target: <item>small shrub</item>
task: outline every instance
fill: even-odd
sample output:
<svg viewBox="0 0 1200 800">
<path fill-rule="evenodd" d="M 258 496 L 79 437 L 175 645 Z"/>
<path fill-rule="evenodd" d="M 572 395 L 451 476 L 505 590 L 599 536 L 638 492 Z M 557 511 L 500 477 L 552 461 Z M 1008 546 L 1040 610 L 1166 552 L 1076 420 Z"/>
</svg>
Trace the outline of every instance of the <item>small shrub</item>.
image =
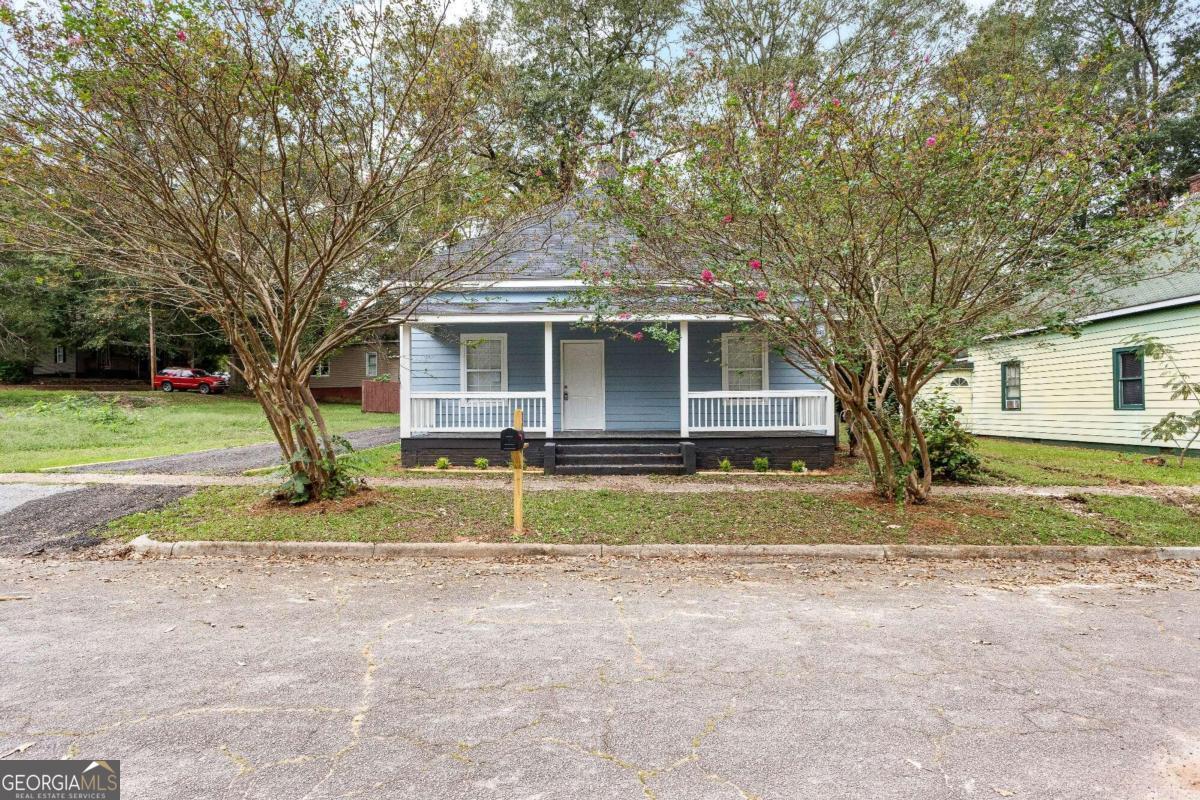
<svg viewBox="0 0 1200 800">
<path fill-rule="evenodd" d="M 919 399 L 914 407 L 926 439 L 933 476 L 953 481 L 968 482 L 975 480 L 981 471 L 981 463 L 976 451 L 976 439 L 962 427 L 958 419 L 959 407 L 939 388 L 928 397 Z M 914 447 L 914 458 L 918 455 Z"/>
<path fill-rule="evenodd" d="M 0 361 L 0 383 L 10 383 L 14 384 L 25 383 L 31 379 L 33 372 L 33 366 L 31 363 L 22 361 Z"/>
<path fill-rule="evenodd" d="M 94 394 L 69 394 L 57 400 L 38 400 L 28 408 L 28 413 L 44 416 L 54 416 L 69 417 L 95 426 L 112 428 L 130 425 L 136 422 L 136 418 L 122 409 L 118 397 L 106 397 Z"/>
<path fill-rule="evenodd" d="M 478 457 L 474 459 L 474 465 L 477 469 L 484 470 L 488 469 L 489 465 L 489 460 L 484 457 Z"/>
<path fill-rule="evenodd" d="M 806 462 L 801 459 L 796 459 L 791 462 L 791 471 L 795 473 L 803 473 L 807 471 Z"/>
<path fill-rule="evenodd" d="M 733 467 L 731 462 L 728 458 L 724 458 L 719 462 L 718 467 L 719 471 L 726 473 L 732 472 Z"/>
<path fill-rule="evenodd" d="M 761 473 L 767 472 L 770 466 L 768 457 L 757 457 L 752 461 L 754 470 Z"/>
<path fill-rule="evenodd" d="M 449 458 L 445 457 L 439 457 L 436 461 L 434 465 L 436 469 L 442 470 L 446 470 L 451 466 L 451 462 Z"/>
<path fill-rule="evenodd" d="M 392 381 L 392 376 L 388 373 L 382 373 L 371 379 L 374 382 L 388 383 Z"/>
</svg>

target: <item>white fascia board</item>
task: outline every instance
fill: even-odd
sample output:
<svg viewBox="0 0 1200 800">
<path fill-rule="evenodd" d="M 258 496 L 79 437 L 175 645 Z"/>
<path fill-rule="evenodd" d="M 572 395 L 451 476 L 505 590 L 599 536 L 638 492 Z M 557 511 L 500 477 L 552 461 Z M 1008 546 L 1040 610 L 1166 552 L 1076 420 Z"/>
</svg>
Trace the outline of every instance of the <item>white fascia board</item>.
<svg viewBox="0 0 1200 800">
<path fill-rule="evenodd" d="M 1200 303 L 1200 294 L 1188 296 L 1096 313 L 1081 317 L 1072 321 L 1077 324 L 1100 321 L 1115 318 Z M 1033 328 L 1021 329 L 1004 334 L 995 334 L 984 337 L 983 341 L 1040 333 L 1047 329 L 1043 326 Z"/>
<path fill-rule="evenodd" d="M 414 324 L 478 323 L 539 322 L 595 322 L 595 316 L 575 313 L 543 314 L 468 314 L 415 315 L 405 321 Z M 601 323 L 625 323 L 655 321 L 667 322 L 680 321 L 746 322 L 748 318 L 729 315 L 707 315 L 665 314 L 663 315 L 642 315 L 625 319 L 601 319 Z M 395 322 L 403 321 L 398 318 Z"/>
<path fill-rule="evenodd" d="M 586 281 L 575 279 L 533 279 L 527 280 L 510 279 L 506 280 L 484 281 L 469 281 L 454 285 L 455 289 L 478 289 L 482 288 L 515 289 L 566 288 L 581 288 L 588 285 Z"/>
</svg>

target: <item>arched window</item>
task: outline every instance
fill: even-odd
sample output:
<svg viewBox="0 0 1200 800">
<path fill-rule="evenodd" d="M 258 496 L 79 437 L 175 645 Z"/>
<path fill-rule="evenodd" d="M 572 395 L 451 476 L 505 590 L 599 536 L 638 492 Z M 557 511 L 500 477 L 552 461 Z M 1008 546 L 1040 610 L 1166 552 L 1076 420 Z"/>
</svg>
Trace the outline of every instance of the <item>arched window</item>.
<svg viewBox="0 0 1200 800">
<path fill-rule="evenodd" d="M 970 386 L 966 378 L 960 377 L 956 377 L 950 382 L 949 386 L 953 388 L 961 388 Z"/>
</svg>

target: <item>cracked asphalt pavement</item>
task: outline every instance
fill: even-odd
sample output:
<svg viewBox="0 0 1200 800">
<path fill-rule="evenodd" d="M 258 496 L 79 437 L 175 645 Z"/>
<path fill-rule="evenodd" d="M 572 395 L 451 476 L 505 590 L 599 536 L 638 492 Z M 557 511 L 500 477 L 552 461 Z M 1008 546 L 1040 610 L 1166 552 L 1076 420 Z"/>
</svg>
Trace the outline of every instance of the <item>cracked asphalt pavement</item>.
<svg viewBox="0 0 1200 800">
<path fill-rule="evenodd" d="M 1195 798 L 1200 792 L 1200 570 L 1189 564 L 845 563 L 581 562 L 93 561 L 0 560 L 0 757 L 120 759 L 129 798 L 716 798 Z"/>
</svg>

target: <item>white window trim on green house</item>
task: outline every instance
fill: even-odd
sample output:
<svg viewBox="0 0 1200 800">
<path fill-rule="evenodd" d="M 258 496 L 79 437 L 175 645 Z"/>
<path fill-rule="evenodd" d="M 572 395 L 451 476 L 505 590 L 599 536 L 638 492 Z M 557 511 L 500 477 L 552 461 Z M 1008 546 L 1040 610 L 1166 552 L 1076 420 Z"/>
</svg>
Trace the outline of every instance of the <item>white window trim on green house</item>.
<svg viewBox="0 0 1200 800">
<path fill-rule="evenodd" d="M 377 352 L 371 351 L 365 352 L 365 374 L 367 378 L 373 378 L 379 376 L 379 356 Z"/>
<path fill-rule="evenodd" d="M 1020 411 L 1022 407 L 1022 373 L 1020 361 L 1010 361 L 1000 364 L 1001 374 L 1000 382 L 1001 392 L 1001 410 L 1006 411 Z M 1015 373 L 1016 382 L 1011 382 L 1009 378 Z M 1011 393 L 1015 385 L 1015 396 Z"/>
<path fill-rule="evenodd" d="M 325 360 L 316 364 L 310 376 L 316 378 L 327 377 L 330 375 L 330 361 Z"/>
</svg>

